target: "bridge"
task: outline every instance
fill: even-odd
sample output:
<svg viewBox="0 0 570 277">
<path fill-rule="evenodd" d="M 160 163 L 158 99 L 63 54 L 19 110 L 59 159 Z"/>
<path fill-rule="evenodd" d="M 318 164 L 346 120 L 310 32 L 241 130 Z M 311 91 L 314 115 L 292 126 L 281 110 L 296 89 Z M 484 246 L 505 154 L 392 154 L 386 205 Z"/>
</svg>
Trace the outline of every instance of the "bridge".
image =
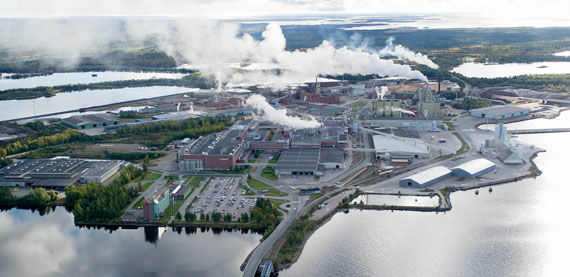
<svg viewBox="0 0 570 277">
<path fill-rule="evenodd" d="M 570 132 L 570 128 L 543 128 L 541 129 L 530 129 L 512 130 L 508 130 L 508 133 L 511 134 L 515 135 L 522 134 L 532 134 L 549 133 L 553 133 Z"/>
</svg>

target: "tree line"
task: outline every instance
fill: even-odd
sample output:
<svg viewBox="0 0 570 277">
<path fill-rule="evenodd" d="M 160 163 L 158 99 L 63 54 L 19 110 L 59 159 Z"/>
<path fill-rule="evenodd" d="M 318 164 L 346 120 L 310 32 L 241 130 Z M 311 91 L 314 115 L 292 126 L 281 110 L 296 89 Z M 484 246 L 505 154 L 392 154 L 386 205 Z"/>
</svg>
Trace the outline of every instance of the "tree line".
<svg viewBox="0 0 570 277">
<path fill-rule="evenodd" d="M 193 138 L 212 133 L 221 131 L 232 125 L 230 117 L 207 117 L 203 118 L 198 118 L 181 121 L 173 121 L 152 123 L 121 127 L 117 129 L 115 133 L 109 133 L 97 136 L 88 136 L 76 130 L 68 129 L 52 135 L 40 136 L 36 138 L 27 138 L 18 140 L 0 148 L 0 158 L 28 151 L 40 149 L 50 146 L 54 146 L 76 142 L 84 142 L 101 141 L 109 139 L 141 135 L 158 134 L 163 139 L 156 144 L 163 147 L 172 140 L 188 137 Z M 133 154 L 130 156 L 125 154 L 124 157 L 136 159 L 145 158 L 137 156 L 139 154 Z M 118 153 L 112 155 L 120 156 L 124 156 Z M 152 156 L 161 154 L 149 154 Z"/>
<path fill-rule="evenodd" d="M 119 175 L 107 187 L 100 183 L 90 183 L 85 186 L 69 186 L 65 188 L 66 198 L 65 206 L 73 207 L 75 221 L 82 222 L 91 222 L 98 223 L 114 221 L 120 218 L 124 209 L 136 198 L 138 193 L 137 189 L 126 185 L 133 181 L 144 178 L 146 173 L 142 169 L 129 165 L 121 170 Z"/>
<path fill-rule="evenodd" d="M 173 86 L 207 89 L 212 88 L 216 86 L 216 81 L 212 76 L 204 77 L 198 72 L 193 73 L 189 74 L 180 79 L 172 79 L 164 78 L 137 80 L 126 80 L 103 82 L 84 84 L 72 84 L 56 86 L 42 86 L 31 88 L 19 88 L 0 91 L 0 100 L 31 99 L 42 97 L 49 97 L 53 96 L 57 93 L 69 92 L 87 90 L 103 90 L 124 88 L 131 87 Z"/>
</svg>

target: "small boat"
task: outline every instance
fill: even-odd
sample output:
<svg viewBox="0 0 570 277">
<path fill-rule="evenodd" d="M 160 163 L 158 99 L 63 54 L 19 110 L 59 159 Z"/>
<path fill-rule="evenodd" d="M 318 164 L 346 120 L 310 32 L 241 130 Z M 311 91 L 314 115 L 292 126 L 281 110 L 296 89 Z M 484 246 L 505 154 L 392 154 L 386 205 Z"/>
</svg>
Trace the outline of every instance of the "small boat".
<svg viewBox="0 0 570 277">
<path fill-rule="evenodd" d="M 479 194 L 479 190 L 476 190 L 475 193 L 477 196 Z"/>
<path fill-rule="evenodd" d="M 489 189 L 489 192 L 492 192 L 493 190 L 491 186 Z"/>
<path fill-rule="evenodd" d="M 535 68 L 541 69 L 546 68 L 549 66 L 543 65 L 542 66 L 538 66 Z"/>
<path fill-rule="evenodd" d="M 95 74 L 90 75 L 93 77 L 97 77 L 99 75 Z"/>
</svg>

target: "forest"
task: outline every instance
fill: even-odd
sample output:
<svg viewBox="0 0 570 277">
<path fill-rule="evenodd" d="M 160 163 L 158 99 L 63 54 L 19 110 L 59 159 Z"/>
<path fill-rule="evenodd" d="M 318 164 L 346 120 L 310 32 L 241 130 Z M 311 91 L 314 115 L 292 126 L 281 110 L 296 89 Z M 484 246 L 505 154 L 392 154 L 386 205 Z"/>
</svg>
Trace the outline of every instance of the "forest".
<svg viewBox="0 0 570 277">
<path fill-rule="evenodd" d="M 175 86 L 193 88 L 208 89 L 212 88 L 217 84 L 212 76 L 204 77 L 198 72 L 189 74 L 180 79 L 168 79 L 164 78 L 158 79 L 128 80 L 115 81 L 86 84 L 74 84 L 55 86 L 51 87 L 43 86 L 31 88 L 25 88 L 11 89 L 0 91 L 0 100 L 31 99 L 42 97 L 50 97 L 58 93 L 87 90 L 120 89 L 118 88 L 137 87 L 168 86 Z"/>
<path fill-rule="evenodd" d="M 143 178 L 146 172 L 142 169 L 129 165 L 121 170 L 119 175 L 107 186 L 97 183 L 90 183 L 86 185 L 73 186 L 69 186 L 65 188 L 66 198 L 65 206 L 73 207 L 74 218 L 76 222 L 91 222 L 96 223 L 117 221 L 122 214 L 122 211 L 134 200 L 138 193 L 136 188 L 127 186 L 131 181 Z"/>
<path fill-rule="evenodd" d="M 172 140 L 188 137 L 193 138 L 212 133 L 221 131 L 232 125 L 230 117 L 206 117 L 204 118 L 198 118 L 181 121 L 172 121 L 121 127 L 117 129 L 116 133 L 109 133 L 97 136 L 89 136 L 72 129 L 67 129 L 61 132 L 51 135 L 41 136 L 34 138 L 24 138 L 8 144 L 0 148 L 0 157 L 6 157 L 6 156 L 44 148 L 50 146 L 54 146 L 76 142 L 82 142 L 107 141 L 119 138 L 123 138 L 137 136 L 142 136 L 149 140 L 149 145 L 156 146 L 162 148 Z M 133 156 L 134 160 L 139 157 Z"/>
</svg>

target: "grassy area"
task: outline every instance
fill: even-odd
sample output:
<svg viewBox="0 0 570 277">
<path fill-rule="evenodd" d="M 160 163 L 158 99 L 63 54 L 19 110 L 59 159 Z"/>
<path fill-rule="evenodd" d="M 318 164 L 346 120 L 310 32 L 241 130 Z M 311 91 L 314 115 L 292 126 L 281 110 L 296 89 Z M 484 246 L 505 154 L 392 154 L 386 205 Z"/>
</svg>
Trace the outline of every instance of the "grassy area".
<svg viewBox="0 0 570 277">
<path fill-rule="evenodd" d="M 270 196 L 286 196 L 289 194 L 280 191 L 269 185 L 261 181 L 254 178 L 249 178 L 247 182 L 248 182 L 249 187 L 260 192 L 266 190 L 268 191 L 267 195 Z"/>
<path fill-rule="evenodd" d="M 248 159 L 248 163 L 256 163 L 256 159 Z"/>
<path fill-rule="evenodd" d="M 255 195 L 255 193 L 250 189 L 246 186 L 241 184 L 240 183 L 238 187 L 246 191 L 246 194 L 244 195 Z"/>
<path fill-rule="evenodd" d="M 470 149 L 470 147 L 466 142 L 459 134 L 458 132 L 454 131 L 451 133 L 453 134 L 460 140 L 461 144 L 462 144 L 460 149 L 455 153 L 458 155 L 460 155 L 469 151 Z"/>
<path fill-rule="evenodd" d="M 145 178 L 135 180 L 132 182 L 130 183 L 136 183 L 141 182 L 142 184 L 142 191 L 145 191 L 153 185 L 155 181 L 161 177 L 162 175 L 162 173 L 158 172 L 150 171 L 143 177 Z"/>
<path fill-rule="evenodd" d="M 282 204 L 286 202 L 288 202 L 288 200 L 282 199 L 270 199 L 270 201 L 274 206 L 278 207 Z"/>
<path fill-rule="evenodd" d="M 171 181 L 178 181 L 179 179 L 180 178 L 176 175 L 169 175 L 165 177 L 166 180 Z"/>
<path fill-rule="evenodd" d="M 176 201 L 167 208 L 164 213 L 164 217 L 165 219 L 175 215 L 178 210 L 183 203 L 185 201 Z"/>
<path fill-rule="evenodd" d="M 142 197 L 133 205 L 133 209 L 142 208 L 144 200 L 144 197 Z"/>
<path fill-rule="evenodd" d="M 159 179 L 162 175 L 162 173 L 158 172 L 149 172 L 145 178 L 144 177 L 143 181 L 153 181 Z"/>
<path fill-rule="evenodd" d="M 269 180 L 276 181 L 278 180 L 278 178 L 275 174 L 275 170 L 274 168 L 270 166 L 266 166 L 262 171 L 260 175 L 265 178 Z"/>
<path fill-rule="evenodd" d="M 213 170 L 213 172 L 224 174 L 243 174 L 248 173 L 251 168 L 251 166 L 247 165 L 243 166 L 237 166 L 233 169 L 229 170 Z"/>
<path fill-rule="evenodd" d="M 311 194 L 310 196 L 310 200 L 311 200 L 321 197 L 324 193 L 322 192 L 318 192 L 320 193 Z"/>
<path fill-rule="evenodd" d="M 267 162 L 270 164 L 277 164 L 278 161 L 280 157 L 281 156 L 277 155 L 275 156 L 270 160 Z"/>
<path fill-rule="evenodd" d="M 189 186 L 193 188 L 196 188 L 201 181 L 202 181 L 204 177 L 200 176 L 196 176 L 191 179 L 190 179 L 184 184 L 187 186 Z"/>
<path fill-rule="evenodd" d="M 143 187 L 143 191 L 145 191 L 151 187 L 155 182 L 155 180 L 148 182 L 143 184 L 142 189 Z"/>
</svg>

